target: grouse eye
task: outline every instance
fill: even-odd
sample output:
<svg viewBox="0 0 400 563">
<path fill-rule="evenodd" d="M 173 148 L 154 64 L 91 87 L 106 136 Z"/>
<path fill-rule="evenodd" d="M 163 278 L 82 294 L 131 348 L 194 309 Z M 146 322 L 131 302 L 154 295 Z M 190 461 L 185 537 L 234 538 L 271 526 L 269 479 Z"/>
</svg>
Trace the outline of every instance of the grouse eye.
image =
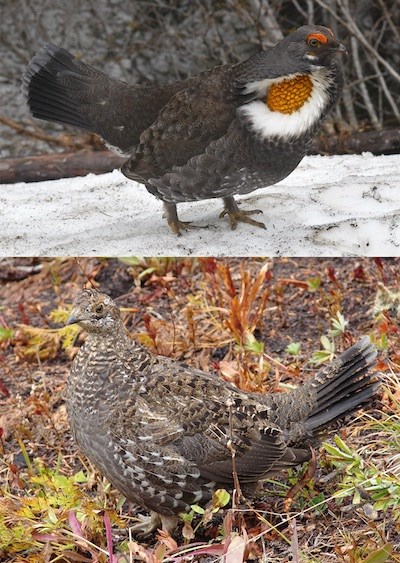
<svg viewBox="0 0 400 563">
<path fill-rule="evenodd" d="M 308 45 L 311 47 L 318 47 L 320 43 L 316 38 L 310 38 L 308 41 Z"/>
<path fill-rule="evenodd" d="M 95 311 L 98 315 L 99 314 L 103 313 L 104 309 L 104 305 L 101 303 L 95 306 Z"/>
</svg>

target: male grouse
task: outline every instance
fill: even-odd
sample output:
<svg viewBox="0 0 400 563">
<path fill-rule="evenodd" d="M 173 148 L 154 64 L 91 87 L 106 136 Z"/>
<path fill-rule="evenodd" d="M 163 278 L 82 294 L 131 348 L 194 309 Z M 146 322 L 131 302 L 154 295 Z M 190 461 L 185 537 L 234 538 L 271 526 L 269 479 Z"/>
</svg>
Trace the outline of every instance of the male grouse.
<svg viewBox="0 0 400 563">
<path fill-rule="evenodd" d="M 161 523 L 164 528 L 172 529 L 176 524 L 178 514 L 189 510 L 191 504 L 208 502 L 216 488 L 232 488 L 232 445 L 236 452 L 236 469 L 240 483 L 250 487 L 265 477 L 310 459 L 309 441 L 326 425 L 371 399 L 378 389 L 374 373 L 368 373 L 376 359 L 376 349 L 366 336 L 327 366 L 321 369 L 302 386 L 291 392 L 265 395 L 243 392 L 214 375 L 206 373 L 167 358 L 153 355 L 130 339 L 121 320 L 119 309 L 110 297 L 93 289 L 86 289 L 76 296 L 68 323 L 79 323 L 89 334 L 74 360 L 68 384 L 67 407 L 71 427 L 77 443 L 86 455 L 127 499 L 153 512 L 152 516 L 137 528 L 150 532 Z"/>
<path fill-rule="evenodd" d="M 144 183 L 148 191 L 163 201 L 168 222 L 173 232 L 178 233 L 189 225 L 178 220 L 176 203 L 222 197 L 224 204 L 222 215 L 229 215 L 232 228 L 240 221 L 265 228 L 264 224 L 249 217 L 260 210 L 240 211 L 233 195 L 245 194 L 280 181 L 294 170 L 305 155 L 324 118 L 331 112 L 341 95 L 344 79 L 336 56 L 347 51 L 336 39 L 330 29 L 322 26 L 303 26 L 286 37 L 275 46 L 259 53 L 240 63 L 215 67 L 191 78 L 162 86 L 131 85 L 112 78 L 84 63 L 65 50 L 52 44 L 47 44 L 32 58 L 22 77 L 22 91 L 32 113 L 37 118 L 71 125 L 98 133 L 109 145 L 131 155 L 121 170 L 129 178 Z"/>
</svg>

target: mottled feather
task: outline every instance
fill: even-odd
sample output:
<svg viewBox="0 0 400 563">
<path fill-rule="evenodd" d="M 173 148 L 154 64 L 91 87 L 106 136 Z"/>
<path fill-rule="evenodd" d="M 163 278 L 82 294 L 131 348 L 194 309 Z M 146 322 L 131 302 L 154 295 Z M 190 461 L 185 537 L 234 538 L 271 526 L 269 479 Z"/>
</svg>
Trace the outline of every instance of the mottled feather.
<svg viewBox="0 0 400 563">
<path fill-rule="evenodd" d="M 375 362 L 376 352 L 368 338 L 363 339 L 292 393 L 265 395 L 244 393 L 215 375 L 191 368 L 179 362 L 154 355 L 130 339 L 120 318 L 119 309 L 109 297 L 94 290 L 83 290 L 75 300 L 69 323 L 78 322 L 89 334 L 74 360 L 68 384 L 67 407 L 72 431 L 81 449 L 88 457 L 128 499 L 165 517 L 189 510 L 192 503 L 206 504 L 217 487 L 233 487 L 232 449 L 234 450 L 237 474 L 240 482 L 256 486 L 259 480 L 309 459 L 309 447 L 314 435 L 328 423 L 367 402 L 376 392 L 377 386 L 368 372 Z"/>
</svg>

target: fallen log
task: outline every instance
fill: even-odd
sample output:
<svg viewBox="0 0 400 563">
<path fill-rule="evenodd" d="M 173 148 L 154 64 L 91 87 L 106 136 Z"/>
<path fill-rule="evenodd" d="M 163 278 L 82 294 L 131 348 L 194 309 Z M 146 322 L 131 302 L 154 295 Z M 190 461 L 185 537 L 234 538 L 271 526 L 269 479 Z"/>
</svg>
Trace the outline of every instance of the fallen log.
<svg viewBox="0 0 400 563">
<path fill-rule="evenodd" d="M 110 151 L 93 151 L 85 150 L 72 153 L 60 153 L 18 158 L 8 158 L 0 159 L 0 184 L 20 182 L 31 182 L 87 175 L 89 173 L 100 174 L 108 172 L 120 167 L 126 159 Z M 382 154 L 392 154 L 400 152 L 400 128 L 344 133 L 329 137 L 325 135 L 317 138 L 312 145 L 309 154 L 359 154 L 367 150 L 377 155 Z"/>
<path fill-rule="evenodd" d="M 66 153 L 46 154 L 38 156 L 15 158 L 8 158 L 0 159 L 0 184 L 20 182 L 32 182 L 80 176 L 84 176 L 90 173 L 99 174 L 108 172 L 120 167 L 126 158 L 117 155 L 110 151 L 90 151 L 86 150 L 73 153 Z"/>
<path fill-rule="evenodd" d="M 363 152 L 370 152 L 376 155 L 387 154 L 395 154 L 400 152 L 400 127 L 377 130 L 368 130 L 356 132 L 344 132 L 337 135 L 328 136 L 324 135 L 319 136 L 313 143 L 309 154 L 325 154 L 329 155 L 336 154 L 360 154 Z"/>
</svg>

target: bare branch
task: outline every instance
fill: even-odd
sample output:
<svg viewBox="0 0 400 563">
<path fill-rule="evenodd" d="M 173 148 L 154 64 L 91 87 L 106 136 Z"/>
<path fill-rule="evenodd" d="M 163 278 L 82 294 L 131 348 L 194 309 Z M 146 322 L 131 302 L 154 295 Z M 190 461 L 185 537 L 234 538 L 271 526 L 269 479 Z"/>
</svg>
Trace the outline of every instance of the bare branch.
<svg viewBox="0 0 400 563">
<path fill-rule="evenodd" d="M 342 0 L 337 0 L 343 11 L 347 19 L 340 18 L 332 8 L 323 0 L 315 0 L 319 5 L 329 11 L 337 20 L 339 22 L 355 36 L 365 48 L 371 52 L 376 58 L 388 71 L 399 83 L 400 81 L 400 75 L 389 62 L 380 55 L 377 51 L 367 40 L 357 25 L 354 19 L 349 12 L 343 5 Z"/>
<path fill-rule="evenodd" d="M 377 129 L 381 128 L 381 124 L 376 113 L 372 102 L 370 97 L 364 80 L 362 80 L 363 74 L 360 58 L 359 59 L 358 42 L 356 37 L 351 37 L 351 47 L 353 60 L 356 73 L 360 80 L 360 91 L 363 98 L 364 102 L 372 123 Z"/>
<path fill-rule="evenodd" d="M 385 78 L 382 73 L 379 67 L 378 63 L 372 56 L 370 61 L 376 71 L 377 76 L 382 88 L 382 90 L 386 97 L 389 103 L 396 118 L 400 121 L 400 111 L 398 105 L 395 101 L 387 85 Z"/>
</svg>

